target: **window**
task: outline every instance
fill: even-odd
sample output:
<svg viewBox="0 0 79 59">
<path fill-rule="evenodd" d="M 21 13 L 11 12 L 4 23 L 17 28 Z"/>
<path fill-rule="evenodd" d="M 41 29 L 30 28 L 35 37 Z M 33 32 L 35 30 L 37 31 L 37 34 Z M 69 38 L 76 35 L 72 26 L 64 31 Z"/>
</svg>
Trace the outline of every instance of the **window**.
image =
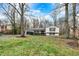
<svg viewBox="0 0 79 59">
<path fill-rule="evenodd" d="M 5 26 L 1 26 L 2 30 L 4 27 Z"/>
<path fill-rule="evenodd" d="M 50 31 L 55 31 L 55 28 L 50 28 Z"/>
</svg>

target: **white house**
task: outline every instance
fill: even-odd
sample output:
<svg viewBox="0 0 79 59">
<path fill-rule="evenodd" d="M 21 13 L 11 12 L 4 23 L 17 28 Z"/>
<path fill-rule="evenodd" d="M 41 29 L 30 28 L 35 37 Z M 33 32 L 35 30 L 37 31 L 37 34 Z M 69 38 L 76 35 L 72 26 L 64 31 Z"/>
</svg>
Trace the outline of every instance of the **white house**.
<svg viewBox="0 0 79 59">
<path fill-rule="evenodd" d="M 44 35 L 48 35 L 55 36 L 59 36 L 59 28 L 55 26 L 49 26 L 51 27 L 43 28 L 32 28 L 28 30 L 27 29 L 27 34 L 33 34 L 31 35 L 35 34 L 38 35 L 36 34 Z"/>
<path fill-rule="evenodd" d="M 59 28 L 55 26 L 49 26 L 51 27 L 47 27 L 45 30 L 46 35 L 57 36 L 59 36 Z"/>
</svg>

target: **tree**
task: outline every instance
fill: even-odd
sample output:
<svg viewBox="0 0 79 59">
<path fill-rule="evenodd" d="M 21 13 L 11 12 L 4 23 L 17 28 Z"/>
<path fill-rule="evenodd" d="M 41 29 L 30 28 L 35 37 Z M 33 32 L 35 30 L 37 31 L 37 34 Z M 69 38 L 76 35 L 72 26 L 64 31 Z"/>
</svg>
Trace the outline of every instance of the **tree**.
<svg viewBox="0 0 79 59">
<path fill-rule="evenodd" d="M 1 5 L 1 8 L 4 10 L 4 13 L 3 14 L 6 15 L 12 26 L 12 32 L 13 32 L 13 34 L 18 34 L 16 33 L 17 31 L 16 31 L 15 14 L 16 12 L 15 12 L 15 9 L 11 7 L 10 5 L 6 4 Z M 15 3 L 13 4 L 16 7 Z M 5 7 L 6 6 L 6 8 Z M 4 6 L 5 5 L 5 6 Z"/>
<path fill-rule="evenodd" d="M 71 4 L 73 5 L 73 38 L 76 38 L 75 34 L 76 32 L 76 17 L 75 19 L 76 13 L 76 3 Z"/>
<path fill-rule="evenodd" d="M 25 4 L 23 3 L 21 4 L 20 2 L 19 4 L 21 12 L 21 16 L 20 14 L 21 18 L 21 37 L 24 37 L 25 35 L 25 29 L 24 18 L 24 8 Z"/>
<path fill-rule="evenodd" d="M 16 11 L 13 7 L 12 9 L 12 16 L 13 22 L 12 27 L 13 25 L 13 34 L 16 34 L 17 32 L 15 20 L 15 15 Z M 16 4 L 14 3 L 15 8 L 16 6 Z"/>
<path fill-rule="evenodd" d="M 24 18 L 24 14 L 26 10 L 27 8 L 28 10 L 28 5 L 27 5 L 24 3 L 19 3 L 19 9 L 21 10 L 19 10 L 14 6 L 10 3 L 9 3 L 14 9 L 15 7 L 15 9 L 18 13 L 20 15 L 20 19 L 21 23 L 20 21 L 21 29 L 21 37 L 25 37 L 25 23 Z M 26 8 L 25 9 L 25 7 L 26 7 Z"/>
<path fill-rule="evenodd" d="M 70 34 L 69 29 L 68 17 L 68 3 L 65 3 L 65 32 L 66 38 L 69 38 L 69 32 Z"/>
<path fill-rule="evenodd" d="M 54 26 L 57 26 L 57 12 L 55 10 L 52 16 L 54 21 Z"/>
</svg>

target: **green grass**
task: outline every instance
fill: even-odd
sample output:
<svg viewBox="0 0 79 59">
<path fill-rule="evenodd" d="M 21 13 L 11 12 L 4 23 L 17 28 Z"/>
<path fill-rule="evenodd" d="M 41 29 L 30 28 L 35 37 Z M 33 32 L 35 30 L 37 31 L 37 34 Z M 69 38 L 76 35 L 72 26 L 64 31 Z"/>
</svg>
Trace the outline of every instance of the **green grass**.
<svg viewBox="0 0 79 59">
<path fill-rule="evenodd" d="M 54 56 L 54 55 L 58 56 L 62 56 L 75 55 L 73 56 L 79 55 L 79 50 L 73 49 L 68 46 L 65 42 L 60 39 L 52 37 L 44 36 L 28 36 L 25 38 L 18 38 L 14 36 L 15 37 L 6 37 L 0 38 L 0 55 L 3 56 L 30 56 L 28 55 L 33 56 Z"/>
</svg>

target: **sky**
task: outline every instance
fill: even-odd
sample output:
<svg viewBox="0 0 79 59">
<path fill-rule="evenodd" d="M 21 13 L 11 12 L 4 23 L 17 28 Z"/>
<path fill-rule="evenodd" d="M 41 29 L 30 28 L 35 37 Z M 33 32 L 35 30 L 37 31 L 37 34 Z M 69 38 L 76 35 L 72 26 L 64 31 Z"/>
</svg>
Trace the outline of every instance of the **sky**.
<svg viewBox="0 0 79 59">
<path fill-rule="evenodd" d="M 30 3 L 29 6 L 31 11 L 32 12 L 28 13 L 34 16 L 41 16 L 49 20 L 52 20 L 52 17 L 48 14 L 51 13 L 56 7 L 57 6 L 53 3 Z"/>
<path fill-rule="evenodd" d="M 52 3 L 30 3 L 29 5 L 31 12 L 28 13 L 31 14 L 35 16 L 45 16 L 48 20 L 48 18 L 52 19 L 51 18 L 48 14 L 53 11 L 56 7 L 56 5 Z M 4 18 L 5 17 L 1 14 L 0 15 L 0 19 Z M 1 13 L 2 12 L 2 9 L 0 8 Z M 2 5 L 1 3 L 0 5 Z M 1 16 L 2 16 L 2 17 L 1 18 Z"/>
<path fill-rule="evenodd" d="M 47 14 L 49 13 L 55 8 L 55 4 L 49 3 L 32 3 L 34 4 L 29 4 L 31 5 L 30 8 L 34 10 L 38 10 L 42 13 Z"/>
<path fill-rule="evenodd" d="M 57 6 L 57 4 L 55 3 L 30 3 L 28 4 L 30 8 L 30 11 L 27 13 L 34 16 L 42 16 L 48 19 L 48 20 L 51 19 L 53 18 L 49 15 L 49 14 L 54 11 Z M 0 2 L 0 19 L 5 19 L 6 17 L 2 14 L 1 14 L 3 11 L 1 7 L 2 5 Z M 65 13 L 64 11 L 63 11 L 56 17 L 62 17 L 62 14 L 64 17 Z M 78 6 L 77 10 L 79 8 Z M 5 3 L 4 2 L 4 4 L 5 4 Z M 6 9 L 7 9 L 7 8 L 6 7 Z"/>
</svg>

